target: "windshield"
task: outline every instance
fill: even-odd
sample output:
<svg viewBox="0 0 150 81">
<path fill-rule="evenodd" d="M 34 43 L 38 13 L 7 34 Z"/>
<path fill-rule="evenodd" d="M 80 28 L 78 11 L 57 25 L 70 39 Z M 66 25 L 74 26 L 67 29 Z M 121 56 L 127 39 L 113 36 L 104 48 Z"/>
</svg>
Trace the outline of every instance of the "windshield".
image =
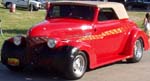
<svg viewBox="0 0 150 81">
<path fill-rule="evenodd" d="M 51 18 L 74 18 L 86 20 L 93 20 L 94 12 L 94 7 L 89 6 L 85 6 L 73 5 L 51 5 L 50 11 L 48 13 L 48 17 Z"/>
</svg>

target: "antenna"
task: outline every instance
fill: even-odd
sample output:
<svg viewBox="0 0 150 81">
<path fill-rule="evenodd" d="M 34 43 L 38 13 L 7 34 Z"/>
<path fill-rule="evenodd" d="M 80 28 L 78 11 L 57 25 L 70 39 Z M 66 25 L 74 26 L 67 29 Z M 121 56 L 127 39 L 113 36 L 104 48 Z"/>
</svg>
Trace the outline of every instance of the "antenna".
<svg viewBox="0 0 150 81">
<path fill-rule="evenodd" d="M 3 36 L 2 25 L 2 20 L 0 18 L 0 32 L 3 38 Z"/>
</svg>

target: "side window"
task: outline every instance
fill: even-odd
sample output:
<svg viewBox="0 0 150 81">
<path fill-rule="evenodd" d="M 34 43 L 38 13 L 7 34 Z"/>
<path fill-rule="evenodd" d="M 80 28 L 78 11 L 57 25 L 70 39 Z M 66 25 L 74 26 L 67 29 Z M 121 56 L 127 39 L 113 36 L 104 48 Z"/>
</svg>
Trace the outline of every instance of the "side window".
<svg viewBox="0 0 150 81">
<path fill-rule="evenodd" d="M 60 7 L 58 6 L 54 6 L 52 10 L 52 13 L 50 13 L 54 16 L 60 16 Z"/>
<path fill-rule="evenodd" d="M 98 21 L 102 21 L 111 20 L 118 20 L 118 18 L 116 14 L 112 8 L 101 8 L 98 16 Z"/>
</svg>

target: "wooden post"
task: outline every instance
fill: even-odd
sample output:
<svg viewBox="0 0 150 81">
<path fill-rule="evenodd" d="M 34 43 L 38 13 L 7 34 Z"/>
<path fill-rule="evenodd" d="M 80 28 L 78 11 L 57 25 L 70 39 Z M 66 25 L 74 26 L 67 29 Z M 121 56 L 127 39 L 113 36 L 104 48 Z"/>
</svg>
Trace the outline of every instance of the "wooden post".
<svg viewBox="0 0 150 81">
<path fill-rule="evenodd" d="M 30 12 L 34 11 L 33 10 L 33 4 L 30 4 Z"/>
<path fill-rule="evenodd" d="M 2 25 L 2 20 L 0 18 L 0 32 L 3 38 L 3 36 Z"/>
</svg>

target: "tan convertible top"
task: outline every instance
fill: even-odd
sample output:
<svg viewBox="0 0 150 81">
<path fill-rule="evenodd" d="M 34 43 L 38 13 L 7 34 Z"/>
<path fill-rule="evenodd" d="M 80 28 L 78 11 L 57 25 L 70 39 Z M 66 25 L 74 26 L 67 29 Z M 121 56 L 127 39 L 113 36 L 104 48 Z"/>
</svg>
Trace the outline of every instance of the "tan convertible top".
<svg viewBox="0 0 150 81">
<path fill-rule="evenodd" d="M 59 4 L 71 4 L 69 5 L 73 4 L 84 5 L 91 6 L 95 6 L 101 8 L 113 8 L 117 15 L 118 15 L 119 19 L 129 18 L 128 17 L 128 15 L 124 7 L 121 3 L 112 2 L 108 2 L 94 1 L 54 1 L 50 3 Z"/>
</svg>

